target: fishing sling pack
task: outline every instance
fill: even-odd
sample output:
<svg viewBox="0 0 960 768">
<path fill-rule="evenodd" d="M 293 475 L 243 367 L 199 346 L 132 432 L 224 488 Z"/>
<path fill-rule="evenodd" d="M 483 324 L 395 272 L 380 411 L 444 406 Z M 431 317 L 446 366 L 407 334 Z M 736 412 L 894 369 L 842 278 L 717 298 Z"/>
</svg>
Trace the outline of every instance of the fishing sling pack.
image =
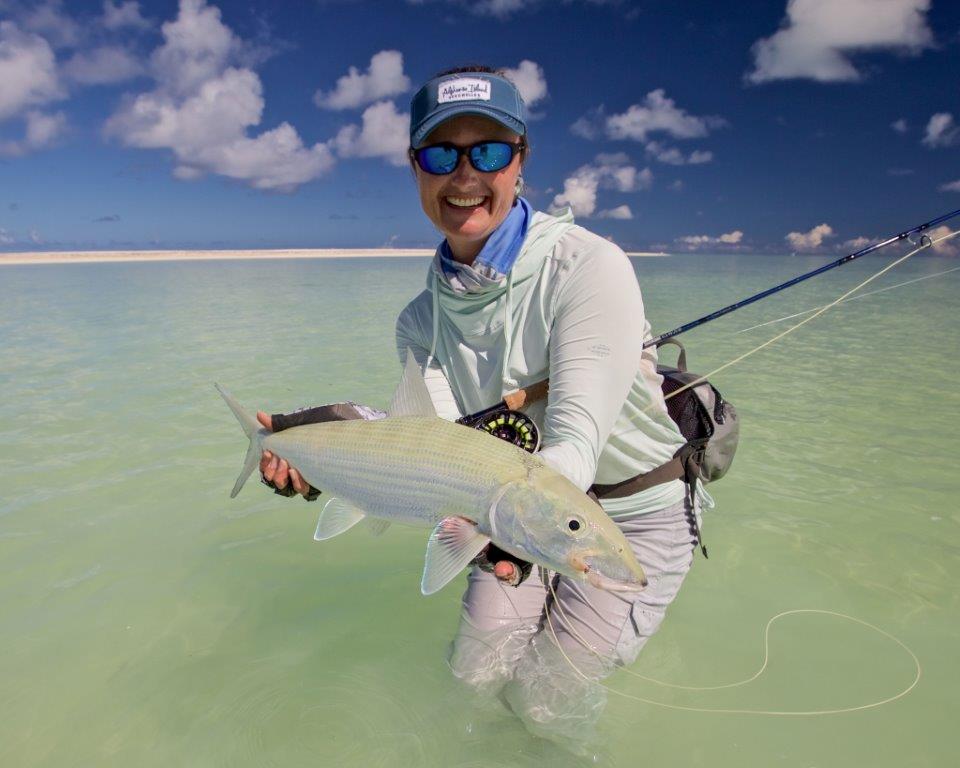
<svg viewBox="0 0 960 768">
<path fill-rule="evenodd" d="M 594 484 L 589 491 L 598 498 L 622 498 L 675 479 L 684 480 L 692 506 L 697 482 L 710 483 L 724 476 L 732 463 L 739 442 L 739 422 L 736 410 L 714 386 L 700 376 L 687 370 L 685 348 L 673 338 L 660 343 L 670 343 L 680 348 L 676 367 L 657 365 L 657 371 L 663 378 L 661 386 L 666 402 L 667 411 L 686 441 L 668 462 L 651 470 L 615 484 Z M 691 522 L 704 556 L 708 556 L 694 514 Z"/>
</svg>

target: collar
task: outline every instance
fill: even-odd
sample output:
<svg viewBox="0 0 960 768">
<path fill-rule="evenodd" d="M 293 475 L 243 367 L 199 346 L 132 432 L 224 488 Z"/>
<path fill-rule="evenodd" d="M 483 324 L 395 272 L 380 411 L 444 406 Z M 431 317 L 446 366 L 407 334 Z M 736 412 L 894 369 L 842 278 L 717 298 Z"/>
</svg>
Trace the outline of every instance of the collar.
<svg viewBox="0 0 960 768">
<path fill-rule="evenodd" d="M 461 264 L 453 259 L 452 253 L 445 239 L 438 249 L 439 261 L 443 275 L 450 286 L 458 293 L 473 292 L 489 286 L 494 283 L 500 283 L 513 266 L 520 252 L 527 233 L 531 212 L 530 204 L 523 198 L 519 196 L 507 216 L 488 238 L 480 252 L 470 265 Z"/>
</svg>

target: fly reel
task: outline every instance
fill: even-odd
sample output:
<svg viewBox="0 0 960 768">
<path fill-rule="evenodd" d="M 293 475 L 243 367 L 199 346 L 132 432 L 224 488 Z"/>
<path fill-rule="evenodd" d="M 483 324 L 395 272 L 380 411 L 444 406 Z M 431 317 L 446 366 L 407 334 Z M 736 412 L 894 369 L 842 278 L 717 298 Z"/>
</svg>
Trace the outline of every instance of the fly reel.
<svg viewBox="0 0 960 768">
<path fill-rule="evenodd" d="M 531 418 L 521 412 L 501 407 L 484 412 L 459 418 L 458 423 L 486 432 L 531 453 L 535 452 L 539 448 L 540 442 L 539 431 Z"/>
</svg>

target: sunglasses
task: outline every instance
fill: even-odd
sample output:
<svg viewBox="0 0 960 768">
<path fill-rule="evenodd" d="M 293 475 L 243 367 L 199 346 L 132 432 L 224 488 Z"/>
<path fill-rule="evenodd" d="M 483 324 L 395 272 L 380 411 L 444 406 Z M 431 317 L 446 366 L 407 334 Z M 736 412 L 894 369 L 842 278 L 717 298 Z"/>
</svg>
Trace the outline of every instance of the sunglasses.
<svg viewBox="0 0 960 768">
<path fill-rule="evenodd" d="M 462 147 L 446 142 L 409 150 L 410 154 L 424 172 L 434 175 L 446 175 L 452 173 L 458 165 L 461 156 L 466 155 L 472 167 L 479 172 L 494 172 L 506 168 L 512 161 L 515 155 L 524 151 L 526 146 L 523 142 L 515 143 L 500 141 L 482 141 L 466 147 Z"/>
</svg>

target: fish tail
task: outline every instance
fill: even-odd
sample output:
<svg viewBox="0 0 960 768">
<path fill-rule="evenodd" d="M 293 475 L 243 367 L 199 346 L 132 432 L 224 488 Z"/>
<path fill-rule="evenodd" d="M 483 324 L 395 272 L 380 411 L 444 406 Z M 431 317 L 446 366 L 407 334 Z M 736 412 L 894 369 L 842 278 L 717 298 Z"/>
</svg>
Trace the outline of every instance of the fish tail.
<svg viewBox="0 0 960 768">
<path fill-rule="evenodd" d="M 236 497 L 248 478 L 259 464 L 260 457 L 262 452 L 261 443 L 263 436 L 266 432 L 261 426 L 254 416 L 245 411 L 242 407 L 226 390 L 215 384 L 217 390 L 237 419 L 250 441 L 242 469 L 231 492 L 231 498 Z"/>
</svg>

